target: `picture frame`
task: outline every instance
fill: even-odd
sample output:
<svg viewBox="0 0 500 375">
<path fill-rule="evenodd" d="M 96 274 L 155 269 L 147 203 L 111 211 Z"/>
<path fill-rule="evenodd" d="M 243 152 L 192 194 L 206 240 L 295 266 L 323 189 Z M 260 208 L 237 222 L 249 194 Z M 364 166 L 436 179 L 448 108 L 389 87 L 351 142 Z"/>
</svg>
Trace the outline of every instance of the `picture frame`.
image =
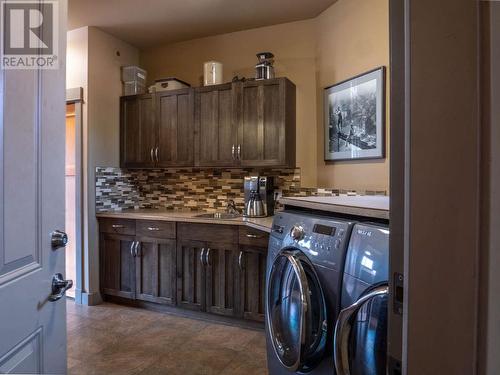
<svg viewBox="0 0 500 375">
<path fill-rule="evenodd" d="M 386 116 L 385 66 L 382 66 L 328 87 L 324 88 L 324 129 L 325 133 L 324 156 L 325 162 L 353 160 L 360 160 L 385 158 Z"/>
</svg>

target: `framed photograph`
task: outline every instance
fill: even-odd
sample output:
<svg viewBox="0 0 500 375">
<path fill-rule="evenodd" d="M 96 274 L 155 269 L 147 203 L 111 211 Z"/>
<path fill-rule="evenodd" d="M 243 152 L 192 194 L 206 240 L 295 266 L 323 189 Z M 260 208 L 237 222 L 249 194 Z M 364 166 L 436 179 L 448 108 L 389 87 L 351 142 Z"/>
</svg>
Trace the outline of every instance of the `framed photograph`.
<svg viewBox="0 0 500 375">
<path fill-rule="evenodd" d="M 326 88 L 324 92 L 325 128 L 325 161 L 368 159 L 385 158 L 385 67 L 381 67 Z"/>
</svg>

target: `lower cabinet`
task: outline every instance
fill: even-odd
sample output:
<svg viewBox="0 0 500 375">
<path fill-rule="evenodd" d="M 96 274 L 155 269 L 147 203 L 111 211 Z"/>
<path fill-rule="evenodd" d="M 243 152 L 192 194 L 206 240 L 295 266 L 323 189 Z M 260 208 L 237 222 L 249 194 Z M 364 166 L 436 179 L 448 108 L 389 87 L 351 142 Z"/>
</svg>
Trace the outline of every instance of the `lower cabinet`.
<svg viewBox="0 0 500 375">
<path fill-rule="evenodd" d="M 266 260 L 267 256 L 267 248 L 262 248 L 245 245 L 240 245 L 240 251 L 238 257 L 238 275 L 237 279 L 238 289 L 238 308 L 243 318 L 258 321 L 264 321 L 265 307 Z"/>
<path fill-rule="evenodd" d="M 226 244 L 208 243 L 205 257 L 206 273 L 206 310 L 211 313 L 230 316 L 236 316 L 237 312 L 235 300 L 237 291 L 235 284 L 236 261 L 238 252 L 238 246 L 234 244 Z"/>
<path fill-rule="evenodd" d="M 136 299 L 163 304 L 171 305 L 175 305 L 176 299 L 176 272 L 176 241 L 171 239 L 139 239 L 135 258 L 136 282 Z"/>
<path fill-rule="evenodd" d="M 135 236 L 106 233 L 101 233 L 100 242 L 100 263 L 101 289 L 104 294 L 133 299 L 135 296 L 135 265 L 133 253 L 133 248 Z"/>
<path fill-rule="evenodd" d="M 167 305 L 176 306 L 187 309 L 264 322 L 266 260 L 268 235 L 262 232 L 243 227 L 210 224 L 166 223 L 138 220 L 134 228 L 128 223 L 113 223 L 112 219 L 100 219 L 101 289 L 103 294 Z"/>
<path fill-rule="evenodd" d="M 103 294 L 164 304 L 175 305 L 175 286 L 176 282 L 175 273 L 176 249 L 175 240 L 169 239 L 139 239 L 133 236 L 120 235 L 105 233 L 101 233 L 100 248 L 101 258 L 101 289 Z"/>
<path fill-rule="evenodd" d="M 234 286 L 237 245 L 231 244 L 224 244 L 194 240 L 179 240 L 177 255 L 177 292 L 178 304 L 182 307 L 200 311 L 205 311 L 216 314 L 230 316 L 236 316 L 235 303 L 235 284 Z"/>
<path fill-rule="evenodd" d="M 205 251 L 205 245 L 202 241 L 184 240 L 178 240 L 177 247 L 177 302 L 180 307 L 201 311 L 205 310 L 205 269 L 203 256 Z"/>
</svg>

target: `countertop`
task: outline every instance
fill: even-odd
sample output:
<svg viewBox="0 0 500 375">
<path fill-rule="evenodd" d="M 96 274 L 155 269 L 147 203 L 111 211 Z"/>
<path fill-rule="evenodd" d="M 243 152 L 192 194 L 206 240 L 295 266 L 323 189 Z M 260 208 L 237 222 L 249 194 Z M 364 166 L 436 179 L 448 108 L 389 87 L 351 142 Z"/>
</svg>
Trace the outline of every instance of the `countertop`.
<svg viewBox="0 0 500 375">
<path fill-rule="evenodd" d="M 284 205 L 319 210 L 337 213 L 361 216 L 370 218 L 389 219 L 390 200 L 388 196 L 357 196 L 339 195 L 341 196 L 321 197 L 317 196 L 301 197 L 281 197 L 280 202 Z"/>
<path fill-rule="evenodd" d="M 105 212 L 98 212 L 95 216 L 106 218 L 117 218 L 151 220 L 197 223 L 203 223 L 229 225 L 243 225 L 269 233 L 271 232 L 273 217 L 257 218 L 251 218 L 241 217 L 234 219 L 221 219 L 199 218 L 195 216 L 205 212 L 190 212 L 176 211 L 161 209 L 130 209 L 128 210 Z"/>
</svg>

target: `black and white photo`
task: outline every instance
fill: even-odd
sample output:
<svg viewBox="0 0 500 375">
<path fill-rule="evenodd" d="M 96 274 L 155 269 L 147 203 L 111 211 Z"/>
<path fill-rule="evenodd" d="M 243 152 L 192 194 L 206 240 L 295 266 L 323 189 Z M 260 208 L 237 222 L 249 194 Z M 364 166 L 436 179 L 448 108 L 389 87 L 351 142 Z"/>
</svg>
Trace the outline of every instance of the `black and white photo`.
<svg viewBox="0 0 500 375">
<path fill-rule="evenodd" d="M 374 70 L 326 88 L 324 96 L 325 104 L 325 161 L 380 158 L 384 158 L 385 136 L 385 68 L 381 67 Z"/>
</svg>

